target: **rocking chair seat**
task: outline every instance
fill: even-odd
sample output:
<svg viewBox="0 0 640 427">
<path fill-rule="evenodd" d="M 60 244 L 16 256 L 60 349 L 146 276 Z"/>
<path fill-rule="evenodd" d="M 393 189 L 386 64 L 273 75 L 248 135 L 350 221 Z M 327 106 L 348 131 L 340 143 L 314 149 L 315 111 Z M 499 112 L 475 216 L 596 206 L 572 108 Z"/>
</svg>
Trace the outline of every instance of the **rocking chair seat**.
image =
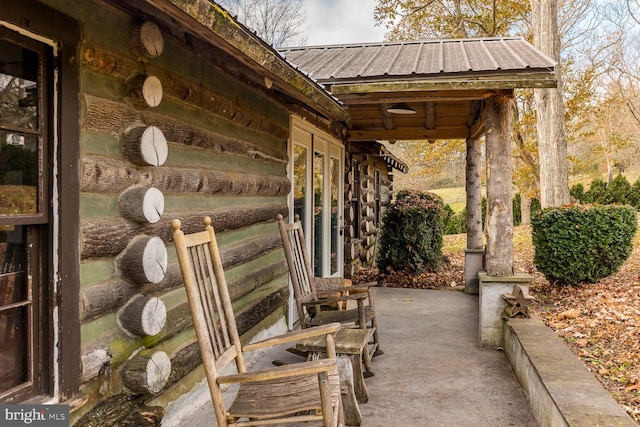
<svg viewBox="0 0 640 427">
<path fill-rule="evenodd" d="M 351 322 L 358 323 L 359 315 L 358 309 L 350 309 L 346 310 L 325 310 L 318 313 L 311 319 L 310 324 L 313 326 L 317 326 L 337 322 L 342 324 L 346 324 Z M 364 307 L 366 321 L 369 322 L 374 318 L 374 311 L 371 306 Z"/>
<path fill-rule="evenodd" d="M 317 374 L 270 380 L 257 383 L 245 383 L 240 385 L 237 397 L 234 402 L 228 409 L 229 416 L 237 418 L 258 418 L 264 420 L 280 417 L 295 412 L 299 413 L 306 412 L 312 414 L 321 413 L 321 399 L 317 392 L 318 386 L 318 379 Z M 331 390 L 340 390 L 333 384 L 339 384 L 337 369 L 330 377 L 329 381 L 332 385 Z M 341 398 L 337 395 L 331 397 L 334 401 Z"/>
</svg>

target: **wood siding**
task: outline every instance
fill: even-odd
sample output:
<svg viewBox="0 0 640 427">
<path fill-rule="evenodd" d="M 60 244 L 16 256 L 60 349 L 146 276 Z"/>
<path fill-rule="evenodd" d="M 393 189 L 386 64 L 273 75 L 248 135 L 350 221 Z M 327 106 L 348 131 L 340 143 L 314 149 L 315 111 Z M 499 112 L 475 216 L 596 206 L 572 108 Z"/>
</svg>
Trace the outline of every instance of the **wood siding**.
<svg viewBox="0 0 640 427">
<path fill-rule="evenodd" d="M 187 233 L 202 229 L 202 217 L 210 214 L 216 227 L 241 335 L 275 312 L 281 311 L 288 294 L 284 258 L 275 220 L 277 213 L 287 215 L 287 195 L 291 186 L 286 175 L 286 143 L 289 133 L 289 113 L 282 105 L 233 76 L 220 71 L 215 62 L 225 58 L 206 58 L 163 33 L 163 51 L 156 57 L 143 56 L 130 39 L 143 19 L 101 2 L 46 0 L 47 4 L 83 24 L 83 39 L 76 48 L 80 82 L 79 226 L 80 275 L 81 389 L 88 399 L 72 416 L 73 425 L 112 425 L 166 392 L 194 387 L 196 380 L 187 374 L 199 365 L 199 356 L 171 238 L 170 219 L 180 218 Z M 130 390 L 139 388 L 126 375 L 126 361 L 143 349 L 166 353 L 173 368 L 161 390 L 142 396 Z M 143 334 L 144 328 L 122 326 L 124 308 L 143 297 L 160 301 L 166 318 L 162 330 L 153 336 Z M 126 208 L 120 209 L 121 196 L 136 187 L 159 189 L 164 209 L 157 223 L 144 222 L 144 215 L 132 218 L 129 197 Z M 141 133 L 140 128 L 157 126 L 166 140 L 167 156 L 155 165 L 144 164 L 144 156 L 135 145 Z M 165 248 L 152 247 L 155 252 L 166 250 L 167 263 L 161 272 L 135 274 L 135 260 L 153 239 L 161 238 Z M 140 97 L 142 76 L 155 76 L 161 84 L 161 97 L 151 106 Z M 158 278 L 157 283 L 144 282 L 145 274 Z"/>
</svg>

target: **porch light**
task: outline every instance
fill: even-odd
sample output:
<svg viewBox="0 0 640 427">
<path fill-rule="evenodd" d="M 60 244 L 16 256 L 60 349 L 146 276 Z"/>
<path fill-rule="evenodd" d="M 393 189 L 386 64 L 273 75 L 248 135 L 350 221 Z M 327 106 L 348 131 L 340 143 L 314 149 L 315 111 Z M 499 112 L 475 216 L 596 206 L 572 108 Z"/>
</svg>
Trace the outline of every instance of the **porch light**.
<svg viewBox="0 0 640 427">
<path fill-rule="evenodd" d="M 402 102 L 403 103 L 398 103 L 393 105 L 385 110 L 389 113 L 409 115 L 417 112 L 406 103 Z"/>
</svg>

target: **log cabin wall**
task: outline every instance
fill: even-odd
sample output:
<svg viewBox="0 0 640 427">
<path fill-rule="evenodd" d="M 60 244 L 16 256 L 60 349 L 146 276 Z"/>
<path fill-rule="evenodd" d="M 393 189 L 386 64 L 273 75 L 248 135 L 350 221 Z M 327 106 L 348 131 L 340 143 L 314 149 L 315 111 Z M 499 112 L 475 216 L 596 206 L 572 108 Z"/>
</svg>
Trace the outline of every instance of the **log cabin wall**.
<svg viewBox="0 0 640 427">
<path fill-rule="evenodd" d="M 345 276 L 350 277 L 356 272 L 358 267 L 362 266 L 371 267 L 376 265 L 378 234 L 380 230 L 382 219 L 392 198 L 393 186 L 393 170 L 384 159 L 377 155 L 379 143 L 350 143 L 349 148 L 348 161 L 345 184 Z"/>
<path fill-rule="evenodd" d="M 112 425 L 124 419 L 136 420 L 136 412 L 146 408 L 157 418 L 162 416 L 163 407 L 204 380 L 197 344 L 171 239 L 170 219 L 180 218 L 187 233 L 201 230 L 204 215 L 213 217 L 241 334 L 266 327 L 282 318 L 288 294 L 284 257 L 275 220 L 277 213 L 287 214 L 287 195 L 291 186 L 286 175 L 286 143 L 289 133 L 289 113 L 282 105 L 216 67 L 215 63 L 161 32 L 144 19 L 98 1 L 45 0 L 48 5 L 68 15 L 82 24 L 83 38 L 77 49 L 80 72 L 80 241 L 81 390 L 87 401 L 71 414 L 73 425 Z M 159 367 L 151 379 L 147 371 L 151 365 Z M 150 46 L 140 42 L 141 37 L 151 38 Z"/>
</svg>

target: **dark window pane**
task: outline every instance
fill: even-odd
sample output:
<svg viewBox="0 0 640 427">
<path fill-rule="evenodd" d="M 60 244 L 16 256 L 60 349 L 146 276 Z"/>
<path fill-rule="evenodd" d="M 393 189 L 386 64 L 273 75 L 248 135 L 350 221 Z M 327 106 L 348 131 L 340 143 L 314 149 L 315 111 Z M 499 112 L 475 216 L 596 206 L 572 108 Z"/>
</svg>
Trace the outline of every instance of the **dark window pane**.
<svg viewBox="0 0 640 427">
<path fill-rule="evenodd" d="M 28 307 L 19 307 L 5 311 L 0 311 L 0 340 L 3 344 L 0 347 L 0 394 L 29 380 L 28 369 L 28 337 L 25 335 L 28 327 Z"/>
<path fill-rule="evenodd" d="M 0 131 L 0 215 L 34 214 L 38 212 L 38 156 L 39 152 L 37 136 Z"/>
<path fill-rule="evenodd" d="M 323 192 L 324 186 L 324 177 L 325 157 L 320 153 L 315 153 L 314 158 L 314 176 L 313 180 L 314 190 L 314 274 L 319 277 L 322 277 L 323 273 L 324 256 L 323 252 L 324 226 L 323 214 L 324 204 L 324 196 Z"/>
<path fill-rule="evenodd" d="M 306 163 L 307 159 L 307 149 L 298 145 L 294 145 L 293 150 L 294 186 L 293 190 L 294 194 L 294 214 L 299 216 L 302 225 L 304 226 L 305 220 L 307 201 L 306 197 L 307 183 Z"/>
<path fill-rule="evenodd" d="M 339 231 L 339 219 L 338 204 L 340 195 L 339 192 L 339 186 L 341 177 L 340 170 L 340 161 L 336 158 L 331 158 L 330 168 L 331 168 L 330 182 L 331 200 L 331 247 L 330 272 L 332 275 L 338 272 L 338 261 L 337 257 L 338 251 L 338 245 L 340 237 Z"/>
<path fill-rule="evenodd" d="M 26 248 L 24 241 L 23 226 L 8 227 L 0 227 L 0 307 L 27 299 L 27 287 L 24 282 L 25 278 L 25 272 Z"/>
<path fill-rule="evenodd" d="M 22 128 L 35 130 L 39 128 L 38 123 L 38 89 L 39 58 L 37 53 L 12 44 L 6 41 L 0 41 L 0 125 L 16 128 Z"/>
</svg>

